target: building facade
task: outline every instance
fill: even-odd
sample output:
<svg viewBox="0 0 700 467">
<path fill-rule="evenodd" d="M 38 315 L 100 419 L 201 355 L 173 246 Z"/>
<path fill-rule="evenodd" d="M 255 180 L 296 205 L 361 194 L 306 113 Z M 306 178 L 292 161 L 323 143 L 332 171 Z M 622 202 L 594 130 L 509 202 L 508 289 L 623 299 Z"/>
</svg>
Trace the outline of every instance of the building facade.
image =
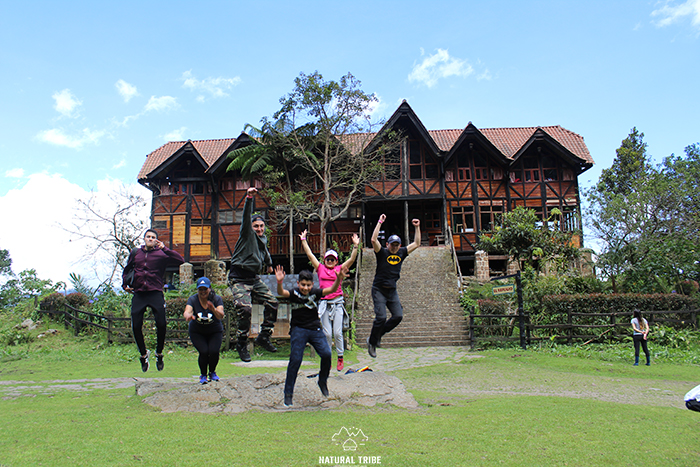
<svg viewBox="0 0 700 467">
<path fill-rule="evenodd" d="M 399 234 L 407 244 L 411 234 L 410 218 L 421 219 L 422 245 L 454 244 L 465 276 L 473 272 L 476 246 L 480 232 L 491 229 L 499 215 L 521 205 L 533 209 L 545 220 L 556 207 L 562 214 L 560 228 L 575 231 L 580 230 L 580 201 L 578 176 L 593 165 L 593 160 L 581 136 L 559 126 L 479 129 L 470 122 L 464 129 L 427 130 L 405 100 L 384 126 L 399 131 L 404 137 L 400 150 L 385 156 L 382 161 L 383 172 L 377 179 L 364 187 L 364 196 L 348 210 L 345 217 L 329 224 L 326 243 L 347 251 L 352 233 L 362 231 L 364 244 L 369 244 L 369 237 L 381 213 L 387 214 L 383 235 Z M 241 134 L 238 138 L 167 143 L 148 155 L 137 180 L 152 191 L 152 224 L 164 242 L 179 252 L 196 267 L 211 259 L 227 260 L 231 257 L 238 234 L 246 191 L 250 184 L 234 172 L 227 172 L 229 151 L 255 143 L 247 134 Z M 312 249 L 318 253 L 318 225 L 278 225 L 269 236 L 269 249 L 276 261 L 282 263 L 293 261 L 303 267 L 306 261 L 296 233 L 309 228 Z M 259 195 L 255 209 L 268 219 L 274 219 L 276 207 Z M 494 270 L 505 269 L 506 258 L 491 255 Z M 263 188 L 261 181 L 253 181 L 256 187 Z"/>
</svg>

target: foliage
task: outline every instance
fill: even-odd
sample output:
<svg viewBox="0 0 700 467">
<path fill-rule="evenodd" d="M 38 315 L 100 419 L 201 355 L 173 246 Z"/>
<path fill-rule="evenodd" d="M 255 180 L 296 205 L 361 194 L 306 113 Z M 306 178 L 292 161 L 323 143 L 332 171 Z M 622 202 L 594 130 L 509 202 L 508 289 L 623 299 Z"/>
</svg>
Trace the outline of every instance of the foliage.
<svg viewBox="0 0 700 467">
<path fill-rule="evenodd" d="M 69 280 L 75 292 L 80 293 L 88 297 L 88 299 L 94 298 L 97 291 L 97 289 L 92 288 L 87 282 L 85 278 L 79 274 L 71 272 L 69 275 Z"/>
<path fill-rule="evenodd" d="M 66 299 L 64 294 L 58 292 L 54 292 L 44 297 L 40 304 L 42 310 L 58 310 L 67 303 Z"/>
<path fill-rule="evenodd" d="M 14 327 L 7 329 L 0 332 L 0 344 L 10 346 L 15 346 L 19 345 L 33 342 L 35 338 L 32 334 L 28 329 L 24 329 Z"/>
<path fill-rule="evenodd" d="M 654 344 L 670 348 L 687 350 L 692 348 L 696 351 L 700 340 L 700 331 L 694 330 L 687 328 L 677 329 L 672 327 L 660 325 L 656 325 L 651 328 L 650 335 L 652 336 Z"/>
<path fill-rule="evenodd" d="M 686 157 L 670 156 L 659 166 L 652 166 L 646 153 L 646 145 L 642 140 L 644 135 L 635 128 L 624 141 L 611 168 L 604 170 L 597 185 L 585 193 L 589 208 L 586 215 L 592 231 L 602 246 L 596 266 L 610 281 L 615 292 L 644 292 L 667 293 L 679 289 L 682 280 L 700 280 L 700 221 L 696 212 L 700 196 L 700 146 L 696 144 L 685 148 Z"/>
<path fill-rule="evenodd" d="M 496 225 L 493 230 L 482 232 L 479 236 L 478 248 L 488 252 L 498 252 L 512 256 L 514 260 L 531 267 L 538 267 L 540 259 L 552 261 L 556 260 L 560 266 L 579 256 L 579 250 L 573 245 L 573 238 L 578 232 L 567 232 L 560 229 L 559 219 L 561 212 L 557 209 L 552 209 L 550 217 L 543 223 L 534 210 L 519 206 L 513 210 L 503 214 L 500 218 L 500 225 Z"/>
<path fill-rule="evenodd" d="M 86 295 L 80 292 L 73 292 L 65 296 L 66 302 L 72 307 L 78 309 L 84 310 L 90 303 L 90 298 Z"/>
<path fill-rule="evenodd" d="M 679 292 L 688 295 L 693 295 L 697 294 L 700 287 L 697 281 L 693 280 L 684 280 L 679 285 Z"/>
<path fill-rule="evenodd" d="M 399 136 L 389 131 L 378 136 L 375 131 L 383 122 L 372 123 L 369 110 L 378 101 L 376 96 L 361 91 L 359 80 L 349 73 L 337 81 L 326 81 L 319 72 L 309 74 L 301 73 L 296 79 L 293 91 L 280 99 L 281 108 L 273 115 L 273 119 L 263 118 L 260 131 L 247 124 L 246 129 L 254 130 L 257 144 L 262 147 L 240 149 L 228 155 L 234 159 L 228 170 L 240 169 L 244 177 L 255 173 L 266 178 L 270 199 L 280 208 L 275 211 L 281 217 L 280 225 L 293 218 L 304 221 L 319 220 L 321 225 L 321 250 L 325 249 L 325 233 L 327 224 L 343 216 L 351 205 L 361 199 L 365 183 L 378 177 L 381 172 L 380 158 L 398 148 Z"/>
<path fill-rule="evenodd" d="M 0 286 L 0 306 L 5 310 L 12 309 L 17 306 L 22 302 L 31 301 L 42 296 L 65 288 L 65 284 L 62 281 L 55 284 L 50 280 L 46 280 L 40 279 L 34 269 L 30 269 L 20 272 L 18 277 L 13 275 L 13 277 Z"/>
<path fill-rule="evenodd" d="M 97 293 L 93 300 L 91 311 L 96 314 L 104 316 L 126 317 L 130 317 L 130 307 L 132 295 L 122 290 L 116 290 L 111 287 L 106 287 Z"/>
</svg>

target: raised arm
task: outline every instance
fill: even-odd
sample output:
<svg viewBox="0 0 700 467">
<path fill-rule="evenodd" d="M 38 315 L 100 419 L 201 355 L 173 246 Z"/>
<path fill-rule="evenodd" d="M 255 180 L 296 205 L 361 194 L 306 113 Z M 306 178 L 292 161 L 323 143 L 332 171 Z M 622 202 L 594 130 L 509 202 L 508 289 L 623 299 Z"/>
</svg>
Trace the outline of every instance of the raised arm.
<svg viewBox="0 0 700 467">
<path fill-rule="evenodd" d="M 299 236 L 304 250 L 309 260 L 313 266 L 316 271 L 320 264 L 318 260 L 314 255 L 310 248 L 306 239 L 307 234 L 307 230 L 304 230 Z"/>
<path fill-rule="evenodd" d="M 285 275 L 284 268 L 280 265 L 278 265 L 275 270 L 275 274 L 277 282 L 277 295 L 284 298 L 289 298 L 290 294 L 289 290 L 284 289 L 282 285 Z"/>
<path fill-rule="evenodd" d="M 413 243 L 409 244 L 407 247 L 407 251 L 409 254 L 420 246 L 421 241 L 420 222 L 418 219 L 412 219 L 412 223 L 415 229 L 414 239 Z"/>
<path fill-rule="evenodd" d="M 357 258 L 359 248 L 360 240 L 358 234 L 353 234 L 352 241 L 353 241 L 353 245 L 350 258 L 343 263 L 342 266 L 347 269 L 349 269 Z"/>
<path fill-rule="evenodd" d="M 386 214 L 381 214 L 373 232 L 371 239 L 372 244 L 375 252 L 379 252 L 382 247 L 378 240 L 379 231 L 382 229 L 382 225 L 386 218 Z"/>
</svg>

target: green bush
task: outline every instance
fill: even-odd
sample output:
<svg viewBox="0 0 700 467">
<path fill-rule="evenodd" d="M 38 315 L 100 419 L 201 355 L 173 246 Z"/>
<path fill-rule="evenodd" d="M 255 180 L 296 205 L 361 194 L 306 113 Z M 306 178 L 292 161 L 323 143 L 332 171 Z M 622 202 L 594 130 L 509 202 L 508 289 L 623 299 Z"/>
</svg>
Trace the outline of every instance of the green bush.
<svg viewBox="0 0 700 467">
<path fill-rule="evenodd" d="M 65 296 L 65 299 L 68 304 L 69 305 L 74 308 L 83 310 L 89 305 L 90 301 L 89 297 L 82 293 L 78 292 L 74 292 Z"/>
<path fill-rule="evenodd" d="M 3 345 L 10 346 L 14 346 L 34 341 L 34 337 L 29 330 L 25 329 L 18 329 L 13 327 L 5 330 L 0 334 L 0 341 Z"/>
<path fill-rule="evenodd" d="M 53 292 L 55 293 L 51 293 L 42 299 L 40 303 L 40 308 L 43 310 L 57 310 L 63 307 L 67 302 L 66 298 L 64 294 L 57 292 Z"/>
</svg>

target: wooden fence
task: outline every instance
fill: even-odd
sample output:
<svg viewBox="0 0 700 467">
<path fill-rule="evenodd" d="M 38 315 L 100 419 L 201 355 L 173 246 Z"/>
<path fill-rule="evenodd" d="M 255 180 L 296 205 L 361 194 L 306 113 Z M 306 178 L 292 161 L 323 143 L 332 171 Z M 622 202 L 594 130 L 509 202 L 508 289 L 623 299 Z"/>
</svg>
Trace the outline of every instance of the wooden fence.
<svg viewBox="0 0 700 467">
<path fill-rule="evenodd" d="M 66 329 L 71 329 L 76 336 L 83 330 L 99 330 L 106 331 L 108 343 L 134 343 L 130 317 L 120 317 L 100 315 L 77 309 L 69 305 L 63 305 L 58 308 L 45 310 L 40 308 L 36 311 L 62 320 Z M 188 324 L 184 318 L 167 318 L 166 343 L 189 344 Z M 278 318 L 271 338 L 288 338 L 289 325 L 288 320 L 289 315 L 286 304 L 280 304 L 278 312 Z M 231 321 L 231 313 L 227 312 L 223 321 L 224 333 L 223 345 L 225 350 L 229 350 L 231 339 L 236 339 L 236 320 Z M 258 329 L 256 324 L 262 322 L 262 306 L 254 303 L 251 330 L 249 338 L 257 337 Z M 155 335 L 155 321 L 152 315 L 144 317 L 143 331 L 145 336 L 150 333 Z"/>
<path fill-rule="evenodd" d="M 579 313 L 570 311 L 549 317 L 551 322 L 547 324 L 536 324 L 531 322 L 529 313 L 525 313 L 525 328 L 527 345 L 534 341 L 551 340 L 570 344 L 575 341 L 596 342 L 618 340 L 631 335 L 631 324 L 632 312 L 592 313 Z M 480 342 L 520 342 L 520 333 L 514 331 L 518 326 L 518 314 L 476 314 L 472 311 L 468 317 L 469 340 L 473 349 Z M 649 323 L 650 327 L 656 324 L 697 329 L 699 309 L 692 310 L 656 311 L 643 311 L 642 314 Z"/>
</svg>

